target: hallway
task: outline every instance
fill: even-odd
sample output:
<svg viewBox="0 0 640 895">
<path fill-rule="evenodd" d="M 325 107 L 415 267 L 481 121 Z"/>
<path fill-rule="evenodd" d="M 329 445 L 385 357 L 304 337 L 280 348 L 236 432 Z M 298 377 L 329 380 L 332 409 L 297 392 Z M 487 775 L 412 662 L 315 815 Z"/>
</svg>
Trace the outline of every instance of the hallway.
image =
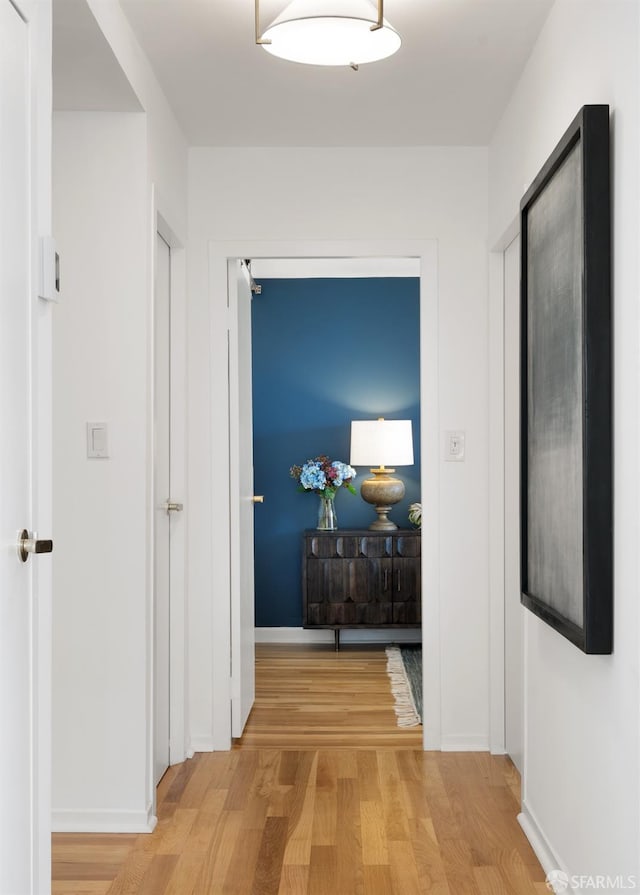
<svg viewBox="0 0 640 895">
<path fill-rule="evenodd" d="M 443 895 L 536 895 L 547 891 L 543 873 L 516 820 L 519 781 L 509 758 L 481 753 L 423 753 L 419 747 L 421 730 L 397 730 L 381 647 L 348 647 L 338 655 L 323 647 L 257 647 L 257 700 L 244 737 L 231 752 L 201 754 L 167 772 L 158 789 L 158 825 L 153 835 L 54 835 L 53 895 L 337 895 L 411 895 L 416 892 Z"/>
</svg>

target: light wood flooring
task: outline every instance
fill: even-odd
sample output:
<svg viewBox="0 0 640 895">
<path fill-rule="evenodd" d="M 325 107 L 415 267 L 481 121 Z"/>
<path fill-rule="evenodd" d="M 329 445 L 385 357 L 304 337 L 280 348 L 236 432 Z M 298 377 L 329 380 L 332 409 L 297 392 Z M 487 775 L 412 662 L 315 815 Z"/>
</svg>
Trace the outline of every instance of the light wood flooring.
<svg viewBox="0 0 640 895">
<path fill-rule="evenodd" d="M 238 748 L 316 749 L 321 748 L 422 748 L 422 727 L 398 729 L 387 673 L 384 645 L 343 645 L 338 653 L 328 643 L 305 646 L 258 644 L 256 648 L 256 700 Z"/>
<path fill-rule="evenodd" d="M 169 769 L 158 789 L 158 827 L 152 835 L 55 835 L 53 842 L 53 895 L 419 895 L 542 895 L 547 892 L 542 871 L 517 822 L 519 778 L 509 759 L 481 753 L 422 753 L 420 728 L 402 732 L 396 727 L 382 649 L 346 647 L 337 655 L 327 647 L 262 646 L 257 653 L 257 699 L 244 736 L 230 752 L 205 754 Z"/>
</svg>

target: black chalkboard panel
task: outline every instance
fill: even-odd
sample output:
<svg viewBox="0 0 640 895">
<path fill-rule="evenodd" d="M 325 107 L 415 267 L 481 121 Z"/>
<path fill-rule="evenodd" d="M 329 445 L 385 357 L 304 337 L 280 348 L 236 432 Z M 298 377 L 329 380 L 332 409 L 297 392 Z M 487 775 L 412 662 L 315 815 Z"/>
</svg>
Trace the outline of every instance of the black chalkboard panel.
<svg viewBox="0 0 640 895">
<path fill-rule="evenodd" d="M 583 106 L 521 202 L 521 587 L 523 604 L 588 654 L 612 652 L 612 527 L 610 217 L 609 109 L 607 105 Z"/>
</svg>

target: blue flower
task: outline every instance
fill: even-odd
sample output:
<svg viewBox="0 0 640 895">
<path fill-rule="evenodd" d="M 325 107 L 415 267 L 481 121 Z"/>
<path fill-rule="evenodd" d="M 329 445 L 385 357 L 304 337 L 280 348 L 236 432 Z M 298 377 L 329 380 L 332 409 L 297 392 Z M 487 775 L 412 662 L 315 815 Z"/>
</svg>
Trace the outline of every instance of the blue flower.
<svg viewBox="0 0 640 895">
<path fill-rule="evenodd" d="M 326 477 L 318 463 L 309 462 L 302 467 L 302 471 L 300 475 L 300 484 L 307 490 L 324 489 L 326 482 Z"/>
<path fill-rule="evenodd" d="M 301 490 L 313 491 L 325 497 L 333 498 L 340 487 L 344 486 L 352 493 L 356 493 L 351 481 L 357 474 L 351 466 L 340 461 L 330 461 L 326 455 L 322 455 L 316 458 L 308 460 L 303 466 L 295 465 L 290 468 L 290 475 L 298 481 Z"/>
<path fill-rule="evenodd" d="M 350 466 L 340 461 L 335 461 L 330 465 L 337 470 L 337 476 L 335 480 L 336 486 L 341 486 L 344 482 L 352 479 L 356 477 L 356 471 Z"/>
</svg>

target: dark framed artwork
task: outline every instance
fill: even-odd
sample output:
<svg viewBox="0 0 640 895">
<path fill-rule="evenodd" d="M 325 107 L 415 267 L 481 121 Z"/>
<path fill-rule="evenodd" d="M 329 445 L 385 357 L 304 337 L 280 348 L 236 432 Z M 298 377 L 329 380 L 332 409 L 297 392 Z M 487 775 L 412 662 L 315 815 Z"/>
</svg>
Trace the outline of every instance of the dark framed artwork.
<svg viewBox="0 0 640 895">
<path fill-rule="evenodd" d="M 587 653 L 607 654 L 612 651 L 612 435 L 611 408 L 611 280 L 609 106 L 589 104 L 580 111 L 521 201 L 521 603 Z"/>
</svg>

